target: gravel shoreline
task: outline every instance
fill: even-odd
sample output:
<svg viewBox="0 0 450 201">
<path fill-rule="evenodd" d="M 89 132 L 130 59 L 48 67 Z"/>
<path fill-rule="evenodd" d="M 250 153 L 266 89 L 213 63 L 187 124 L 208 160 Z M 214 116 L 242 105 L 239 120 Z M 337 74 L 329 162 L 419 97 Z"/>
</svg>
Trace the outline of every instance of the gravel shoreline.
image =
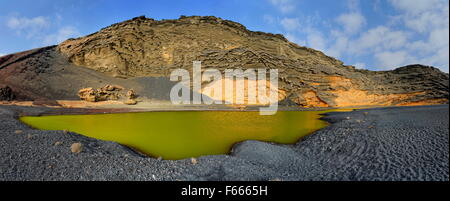
<svg viewBox="0 0 450 201">
<path fill-rule="evenodd" d="M 308 180 L 369 180 L 398 181 L 402 180 L 417 181 L 449 181 L 449 105 L 438 106 L 394 107 L 357 110 L 345 113 L 328 113 L 322 118 L 333 124 L 310 135 L 293 145 L 283 145 L 254 141 L 246 141 L 236 144 L 229 155 L 214 155 L 197 158 L 194 164 L 191 159 L 177 160 L 163 160 L 147 157 L 119 144 L 90 138 L 73 133 L 65 133 L 61 131 L 42 131 L 33 129 L 17 120 L 18 115 L 25 110 L 29 113 L 44 113 L 51 109 L 36 107 L 0 106 L 0 180 L 164 180 Z M 83 144 L 83 151 L 77 154 L 71 153 L 70 146 L 77 141 Z"/>
</svg>

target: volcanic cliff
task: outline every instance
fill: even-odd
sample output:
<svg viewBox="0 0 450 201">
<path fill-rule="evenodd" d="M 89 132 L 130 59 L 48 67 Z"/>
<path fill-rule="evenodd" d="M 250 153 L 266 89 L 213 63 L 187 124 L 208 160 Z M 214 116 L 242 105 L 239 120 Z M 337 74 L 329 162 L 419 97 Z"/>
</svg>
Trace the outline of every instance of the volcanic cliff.
<svg viewBox="0 0 450 201">
<path fill-rule="evenodd" d="M 449 93 L 449 75 L 433 67 L 420 65 L 412 65 L 398 68 L 391 71 L 371 71 L 357 69 L 314 49 L 300 46 L 285 39 L 282 35 L 251 31 L 238 23 L 209 16 L 205 17 L 195 16 L 187 17 L 183 16 L 175 20 L 163 20 L 159 21 L 143 17 L 139 17 L 109 26 L 95 33 L 82 37 L 65 41 L 61 44 L 0 57 L 0 86 L 4 86 L 7 99 L 15 98 L 21 100 L 35 100 L 78 99 L 77 91 L 87 87 L 99 88 L 107 84 L 112 84 L 135 90 L 142 98 L 167 99 L 172 83 L 167 78 L 174 69 L 181 68 L 192 70 L 192 61 L 202 61 L 203 66 L 222 70 L 232 68 L 263 68 L 279 70 L 279 86 L 281 94 L 280 99 L 282 104 L 306 107 L 332 107 L 386 105 L 419 105 L 448 103 Z"/>
</svg>

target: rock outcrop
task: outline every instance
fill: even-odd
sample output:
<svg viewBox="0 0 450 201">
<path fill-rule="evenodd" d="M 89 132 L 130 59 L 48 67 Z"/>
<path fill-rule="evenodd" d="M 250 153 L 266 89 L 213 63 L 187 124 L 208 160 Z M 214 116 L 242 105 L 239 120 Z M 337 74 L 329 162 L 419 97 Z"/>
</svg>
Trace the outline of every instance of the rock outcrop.
<svg viewBox="0 0 450 201">
<path fill-rule="evenodd" d="M 136 105 L 137 103 L 138 102 L 134 99 L 128 99 L 122 103 L 125 103 L 123 104 L 130 105 Z"/>
<path fill-rule="evenodd" d="M 0 58 L 0 82 L 9 86 L 23 98 L 34 99 L 44 97 L 50 99 L 67 98 L 69 94 L 76 95 L 78 89 L 88 86 L 98 88 L 101 83 L 111 83 L 134 89 L 142 97 L 155 96 L 155 92 L 167 94 L 167 86 L 155 86 L 154 91 L 148 93 L 148 84 L 143 84 L 144 78 L 157 77 L 168 77 L 173 69 L 182 68 L 191 71 L 193 61 L 201 61 L 204 68 L 210 67 L 221 70 L 233 68 L 249 69 L 254 68 L 279 69 L 279 89 L 283 96 L 279 97 L 283 105 L 294 105 L 304 107 L 333 107 L 383 105 L 408 105 L 448 103 L 449 75 L 433 67 L 421 65 L 410 65 L 390 71 L 371 71 L 357 69 L 314 49 L 300 46 L 285 39 L 282 35 L 250 31 L 238 23 L 209 16 L 205 17 L 195 16 L 187 17 L 183 16 L 175 20 L 163 20 L 159 21 L 143 17 L 139 17 L 112 25 L 88 36 L 67 40 L 55 47 L 49 47 L 6 56 Z M 109 94 L 99 94 L 93 89 L 85 89 L 82 96 L 86 99 L 109 99 Z M 67 84 L 64 88 L 57 83 Z"/>
<path fill-rule="evenodd" d="M 97 89 L 89 88 L 84 88 L 79 90 L 78 95 L 79 96 L 81 100 L 89 101 L 90 102 L 94 102 L 110 100 L 117 100 L 122 96 L 123 96 L 120 92 L 125 89 L 123 87 L 116 85 L 104 85 L 106 86 Z"/>
<path fill-rule="evenodd" d="M 12 90 L 9 86 L 4 85 L 0 85 L 0 101 L 10 101 L 14 99 L 15 98 L 14 94 Z"/>
</svg>

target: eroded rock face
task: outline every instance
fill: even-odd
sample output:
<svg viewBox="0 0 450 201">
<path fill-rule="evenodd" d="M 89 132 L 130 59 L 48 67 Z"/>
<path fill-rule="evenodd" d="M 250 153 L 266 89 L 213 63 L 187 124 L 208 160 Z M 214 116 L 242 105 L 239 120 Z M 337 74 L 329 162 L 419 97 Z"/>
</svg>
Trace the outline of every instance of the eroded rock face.
<svg viewBox="0 0 450 201">
<path fill-rule="evenodd" d="M 150 92 L 144 83 L 145 77 L 167 77 L 175 68 L 182 68 L 191 71 L 193 61 L 202 61 L 203 68 L 215 68 L 220 70 L 240 68 L 244 70 L 258 68 L 279 69 L 279 98 L 282 104 L 306 107 L 334 107 L 376 105 L 415 105 L 448 103 L 449 75 L 440 71 L 436 68 L 422 65 L 412 65 L 399 68 L 395 70 L 378 72 L 356 69 L 318 51 L 289 42 L 281 35 L 250 31 L 238 23 L 214 17 L 191 16 L 173 20 L 158 21 L 142 17 L 115 24 L 87 36 L 68 40 L 55 47 L 42 48 L 0 57 L 0 84 L 9 85 L 20 99 L 76 99 L 78 90 L 87 86 L 94 88 L 82 91 L 81 95 L 84 100 L 97 101 L 117 98 L 107 89 L 97 90 L 105 83 L 118 84 L 137 91 L 144 99 L 148 96 L 162 97 L 154 92 L 158 89 L 158 94 L 164 94 L 168 87 L 153 82 L 154 89 Z M 121 91 L 123 97 L 129 99 L 125 91 Z"/>
<path fill-rule="evenodd" d="M 0 85 L 0 101 L 10 101 L 14 100 L 15 96 L 12 90 L 9 86 L 4 85 Z"/>
<path fill-rule="evenodd" d="M 260 68 L 279 69 L 279 86 L 281 91 L 286 92 L 284 102 L 305 107 L 328 107 L 374 105 L 391 105 L 411 103 L 448 103 L 448 75 L 432 67 L 416 65 L 399 68 L 393 71 L 375 72 L 356 69 L 352 66 L 345 66 L 342 62 L 310 48 L 302 47 L 290 42 L 280 35 L 249 31 L 241 24 L 214 17 L 205 17 L 193 16 L 172 20 L 166 20 L 158 21 L 142 17 L 137 18 L 110 26 L 88 36 L 63 42 L 57 48 L 75 64 L 91 68 L 111 75 L 128 77 L 145 76 L 169 76 L 172 69 L 179 68 L 191 70 L 193 61 L 201 60 L 204 67 L 211 67 L 223 70 L 229 68 Z"/>
<path fill-rule="evenodd" d="M 82 101 L 83 100 L 90 102 L 97 102 L 96 90 L 95 90 L 92 88 L 84 88 L 79 90 L 78 95 Z"/>
</svg>

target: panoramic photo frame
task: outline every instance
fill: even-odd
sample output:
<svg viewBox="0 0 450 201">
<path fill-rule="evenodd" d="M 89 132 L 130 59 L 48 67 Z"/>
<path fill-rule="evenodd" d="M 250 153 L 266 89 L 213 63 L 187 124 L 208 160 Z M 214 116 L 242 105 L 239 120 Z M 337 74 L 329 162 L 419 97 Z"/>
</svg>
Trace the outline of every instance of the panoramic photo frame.
<svg viewBox="0 0 450 201">
<path fill-rule="evenodd" d="M 4 0 L 0 4 L 0 119 L 0 181 L 7 183 L 38 181 L 142 181 L 147 191 L 179 200 L 228 199 L 272 200 L 284 195 L 294 195 L 302 187 L 316 188 L 310 183 L 336 184 L 374 182 L 420 182 L 449 183 L 449 0 L 340 0 L 259 0 L 237 1 L 138 0 L 131 2 L 123 0 L 63 0 Z"/>
</svg>

